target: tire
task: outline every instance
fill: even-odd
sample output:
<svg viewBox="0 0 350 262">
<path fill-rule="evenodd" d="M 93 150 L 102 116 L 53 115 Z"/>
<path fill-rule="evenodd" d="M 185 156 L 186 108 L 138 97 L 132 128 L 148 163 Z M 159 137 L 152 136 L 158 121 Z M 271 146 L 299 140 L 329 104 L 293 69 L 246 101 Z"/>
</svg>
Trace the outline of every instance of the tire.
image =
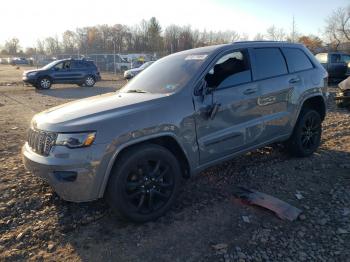
<svg viewBox="0 0 350 262">
<path fill-rule="evenodd" d="M 316 151 L 320 144 L 322 131 L 322 121 L 320 115 L 317 111 L 310 109 L 306 108 L 302 109 L 292 135 L 286 143 L 287 149 L 290 154 L 294 156 L 301 157 L 306 157 L 312 155 Z"/>
<path fill-rule="evenodd" d="M 94 77 L 90 75 L 86 77 L 83 84 L 88 87 L 93 87 L 95 84 L 96 83 Z"/>
<path fill-rule="evenodd" d="M 46 90 L 51 88 L 52 82 L 50 78 L 47 77 L 43 77 L 39 79 L 37 84 L 36 87 L 38 89 Z"/>
<path fill-rule="evenodd" d="M 138 146 L 131 149 L 124 153 L 114 166 L 108 183 L 105 197 L 112 210 L 116 212 L 121 218 L 135 222 L 145 222 L 153 220 L 163 215 L 172 205 L 175 201 L 178 194 L 181 182 L 181 169 L 178 161 L 174 155 L 168 150 L 162 146 L 151 144 Z"/>
</svg>

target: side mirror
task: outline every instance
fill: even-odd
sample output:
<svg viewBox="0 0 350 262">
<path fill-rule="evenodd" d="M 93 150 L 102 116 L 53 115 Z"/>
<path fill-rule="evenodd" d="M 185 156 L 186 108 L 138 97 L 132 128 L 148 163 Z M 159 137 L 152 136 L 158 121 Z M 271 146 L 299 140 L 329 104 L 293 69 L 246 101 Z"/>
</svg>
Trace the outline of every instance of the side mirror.
<svg viewBox="0 0 350 262">
<path fill-rule="evenodd" d="M 207 83 L 203 78 L 197 85 L 195 89 L 195 95 L 197 96 L 201 96 L 205 95 L 205 94 L 207 87 Z"/>
<path fill-rule="evenodd" d="M 215 91 L 216 87 L 212 87 L 206 86 L 206 95 L 211 94 Z"/>
<path fill-rule="evenodd" d="M 55 67 L 53 67 L 53 71 L 59 71 L 59 68 Z"/>
</svg>

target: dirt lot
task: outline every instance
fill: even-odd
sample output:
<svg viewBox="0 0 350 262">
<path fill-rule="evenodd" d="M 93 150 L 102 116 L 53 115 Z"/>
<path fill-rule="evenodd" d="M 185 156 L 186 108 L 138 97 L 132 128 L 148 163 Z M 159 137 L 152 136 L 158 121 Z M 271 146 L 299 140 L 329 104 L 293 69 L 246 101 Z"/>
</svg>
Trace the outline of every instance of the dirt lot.
<svg viewBox="0 0 350 262">
<path fill-rule="evenodd" d="M 335 109 L 333 99 L 329 102 L 330 110 L 323 127 L 322 147 L 312 157 L 303 159 L 289 158 L 280 146 L 266 147 L 209 169 L 186 182 L 176 205 L 163 217 L 156 221 L 140 225 L 119 221 L 102 201 L 83 204 L 75 204 L 60 200 L 49 186 L 25 170 L 21 161 L 20 150 L 25 141 L 29 121 L 36 112 L 71 100 L 114 91 L 123 82 L 101 81 L 93 88 L 81 88 L 74 86 L 54 86 L 52 90 L 36 91 L 32 87 L 14 86 L 0 86 L 0 256 L 0 260 L 11 261 L 25 260 L 82 261 L 350 261 L 350 111 Z M 303 210 L 302 219 L 292 222 L 282 221 L 269 211 L 243 204 L 234 198 L 232 192 L 237 185 L 243 185 L 278 197 Z M 304 198 L 298 200 L 295 195 L 299 191 Z M 243 221 L 242 216 L 249 216 L 249 224 Z"/>
</svg>

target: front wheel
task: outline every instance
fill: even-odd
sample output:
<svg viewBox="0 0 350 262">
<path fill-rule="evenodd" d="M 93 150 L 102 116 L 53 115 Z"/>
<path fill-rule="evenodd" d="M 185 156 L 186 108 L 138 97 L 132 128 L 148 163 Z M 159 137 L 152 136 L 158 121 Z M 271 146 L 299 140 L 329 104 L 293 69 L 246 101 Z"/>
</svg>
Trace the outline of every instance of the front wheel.
<svg viewBox="0 0 350 262">
<path fill-rule="evenodd" d="M 178 162 L 176 158 L 170 151 L 163 147 L 158 145 L 149 144 L 147 145 L 139 146 L 129 150 L 117 161 L 111 173 L 106 193 L 106 199 L 113 210 L 123 218 L 136 222 L 144 222 L 156 219 L 164 214 L 171 206 L 174 202 L 179 191 L 181 175 L 181 170 Z"/>
<path fill-rule="evenodd" d="M 309 156 L 315 152 L 320 145 L 322 129 L 322 123 L 320 115 L 317 111 L 310 109 L 305 108 L 301 112 L 299 118 L 294 128 L 293 134 L 290 138 L 286 143 L 288 151 L 293 155 L 299 157 L 305 157 Z"/>
<path fill-rule="evenodd" d="M 39 79 L 38 83 L 36 87 L 39 89 L 50 89 L 50 88 L 52 84 L 51 80 L 49 78 L 45 77 L 40 79 Z"/>
</svg>

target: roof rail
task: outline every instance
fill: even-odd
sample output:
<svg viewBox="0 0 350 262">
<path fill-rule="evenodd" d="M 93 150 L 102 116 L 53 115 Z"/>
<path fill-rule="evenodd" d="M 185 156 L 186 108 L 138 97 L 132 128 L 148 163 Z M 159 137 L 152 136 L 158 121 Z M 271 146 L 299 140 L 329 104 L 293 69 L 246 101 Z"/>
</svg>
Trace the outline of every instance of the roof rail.
<svg viewBox="0 0 350 262">
<path fill-rule="evenodd" d="M 247 41 L 235 41 L 232 43 L 272 43 L 270 42 L 275 43 L 291 43 L 286 41 L 282 41 L 266 40 L 255 40 L 249 41 L 249 40 Z"/>
</svg>

